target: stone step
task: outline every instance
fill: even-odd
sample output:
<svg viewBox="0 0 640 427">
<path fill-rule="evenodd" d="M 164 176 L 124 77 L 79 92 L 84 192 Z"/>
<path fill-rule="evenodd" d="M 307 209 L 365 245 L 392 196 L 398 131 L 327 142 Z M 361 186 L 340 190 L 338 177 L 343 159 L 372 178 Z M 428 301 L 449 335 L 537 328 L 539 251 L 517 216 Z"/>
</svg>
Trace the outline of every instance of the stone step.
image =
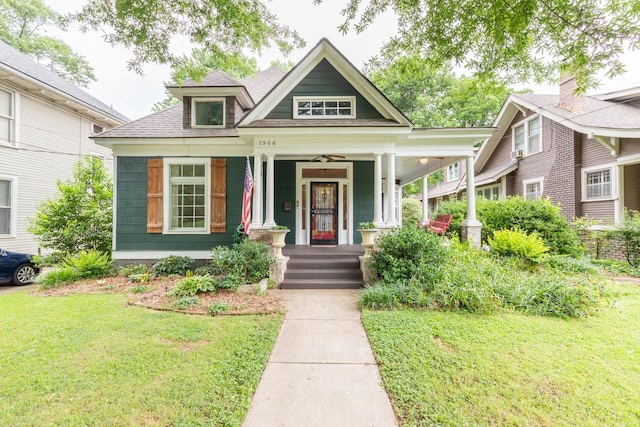
<svg viewBox="0 0 640 427">
<path fill-rule="evenodd" d="M 319 269 L 294 269 L 288 268 L 284 275 L 285 279 L 351 279 L 362 280 L 362 273 L 360 269 L 325 268 L 321 270 Z"/>
<path fill-rule="evenodd" d="M 324 270 L 329 269 L 359 269 L 359 262 L 358 258 L 352 257 L 333 258 L 329 259 L 323 258 L 305 258 L 291 257 L 288 262 L 287 269 L 320 269 Z"/>
<path fill-rule="evenodd" d="M 311 279 L 286 279 L 279 285 L 283 289 L 358 289 L 364 286 L 362 279 L 357 280 L 339 279 L 341 280 Z"/>
</svg>

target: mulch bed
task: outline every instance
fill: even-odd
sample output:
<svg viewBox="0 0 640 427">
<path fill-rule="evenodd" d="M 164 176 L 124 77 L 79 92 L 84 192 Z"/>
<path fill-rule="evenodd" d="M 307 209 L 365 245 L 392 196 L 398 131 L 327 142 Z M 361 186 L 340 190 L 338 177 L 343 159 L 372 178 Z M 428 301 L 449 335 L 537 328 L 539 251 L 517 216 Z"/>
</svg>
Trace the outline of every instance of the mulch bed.
<svg viewBox="0 0 640 427">
<path fill-rule="evenodd" d="M 99 279 L 93 279 L 74 283 L 58 288 L 46 290 L 33 290 L 32 294 L 42 296 L 65 296 L 79 294 L 126 294 L 128 305 L 145 307 L 151 309 L 165 311 L 172 311 L 190 314 L 210 315 L 209 308 L 213 305 L 227 308 L 212 314 L 219 315 L 242 315 L 284 313 L 284 304 L 281 298 L 268 293 L 260 296 L 248 293 L 220 290 L 213 293 L 202 293 L 197 295 L 198 301 L 193 305 L 183 308 L 176 307 L 176 303 L 179 299 L 171 293 L 175 285 L 181 278 L 167 277 L 152 278 L 146 283 L 132 283 L 128 278 L 118 276 Z"/>
</svg>

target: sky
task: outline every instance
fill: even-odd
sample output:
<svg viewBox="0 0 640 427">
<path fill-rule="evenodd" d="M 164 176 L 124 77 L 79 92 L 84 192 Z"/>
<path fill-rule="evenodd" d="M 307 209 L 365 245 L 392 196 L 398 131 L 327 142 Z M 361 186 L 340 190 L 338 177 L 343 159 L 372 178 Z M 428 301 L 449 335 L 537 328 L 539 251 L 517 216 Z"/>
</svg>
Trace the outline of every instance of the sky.
<svg viewBox="0 0 640 427">
<path fill-rule="evenodd" d="M 163 83 L 170 79 L 170 70 L 167 65 L 145 64 L 143 68 L 144 76 L 127 69 L 127 60 L 132 57 L 124 47 L 112 47 L 103 41 L 98 33 L 82 33 L 74 26 L 63 32 L 49 29 L 49 33 L 65 41 L 78 53 L 85 56 L 94 69 L 97 80 L 85 91 L 133 120 L 150 114 L 154 104 L 165 98 Z M 375 56 L 385 41 L 392 36 L 396 26 L 395 17 L 391 14 L 381 16 L 362 34 L 352 32 L 344 36 L 336 28 L 344 20 L 340 12 L 348 0 L 325 0 L 319 5 L 314 5 L 312 0 L 272 0 L 266 4 L 280 21 L 298 32 L 307 42 L 306 47 L 296 50 L 286 58 L 274 48 L 261 53 L 248 55 L 256 58 L 261 69 L 266 69 L 273 60 L 298 62 L 322 37 L 327 37 L 356 67 L 361 68 L 371 56 Z M 624 61 L 627 65 L 627 73 L 611 81 L 601 78 L 602 84 L 595 92 L 600 93 L 633 86 L 640 86 L 640 52 L 625 54 Z M 85 0 L 45 0 L 46 4 L 62 14 L 80 9 Z M 558 93 L 554 84 L 545 85 L 523 84 L 522 87 L 528 87 L 539 93 Z M 181 53 L 188 53 L 189 47 L 186 42 L 177 42 L 174 47 Z"/>
</svg>

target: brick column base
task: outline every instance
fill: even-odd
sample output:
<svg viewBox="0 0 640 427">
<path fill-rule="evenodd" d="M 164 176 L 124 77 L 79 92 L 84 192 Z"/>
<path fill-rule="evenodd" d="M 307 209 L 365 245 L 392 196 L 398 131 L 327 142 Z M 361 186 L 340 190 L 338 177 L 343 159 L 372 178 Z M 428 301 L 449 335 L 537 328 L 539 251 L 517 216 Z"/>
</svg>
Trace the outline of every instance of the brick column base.
<svg viewBox="0 0 640 427">
<path fill-rule="evenodd" d="M 463 242 L 468 240 L 470 245 L 479 249 L 481 246 L 481 235 L 482 225 L 479 221 L 475 220 L 469 221 L 463 221 L 461 225 L 461 239 Z"/>
</svg>

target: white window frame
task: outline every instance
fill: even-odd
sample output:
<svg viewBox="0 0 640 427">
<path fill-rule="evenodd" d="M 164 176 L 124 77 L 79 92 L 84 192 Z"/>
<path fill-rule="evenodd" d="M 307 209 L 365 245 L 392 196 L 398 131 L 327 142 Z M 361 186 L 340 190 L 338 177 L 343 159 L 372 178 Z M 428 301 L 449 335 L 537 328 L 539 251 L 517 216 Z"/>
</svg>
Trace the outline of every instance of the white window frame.
<svg viewBox="0 0 640 427">
<path fill-rule="evenodd" d="M 523 198 L 526 200 L 537 200 L 543 196 L 544 194 L 544 184 L 543 186 L 544 178 L 542 177 L 537 177 L 539 178 L 534 178 L 522 181 L 523 185 Z M 527 191 L 527 186 L 532 184 L 536 184 L 539 183 L 540 187 L 540 192 L 537 198 L 533 199 L 528 198 Z"/>
<path fill-rule="evenodd" d="M 0 234 L 0 239 L 7 238 L 15 238 L 16 236 L 17 217 L 18 217 L 17 209 L 18 209 L 17 203 L 18 181 L 18 177 L 5 175 L 0 175 L 0 180 L 9 181 L 10 195 L 10 201 L 11 205 L 9 207 L 10 211 L 9 228 L 9 234 Z"/>
<path fill-rule="evenodd" d="M 543 131 L 542 126 L 542 116 L 536 115 L 531 117 L 514 124 L 512 127 L 512 151 L 522 150 L 523 156 L 526 156 L 542 152 L 543 150 L 543 139 L 542 135 Z M 529 137 L 530 139 L 529 131 L 531 122 L 538 119 L 539 123 L 539 131 L 538 135 L 539 145 L 539 150 L 535 151 L 529 151 Z M 523 147 L 520 149 L 516 149 L 516 129 L 522 128 L 524 131 Z"/>
<path fill-rule="evenodd" d="M 618 169 L 617 165 L 611 164 L 604 165 L 600 165 L 581 169 L 581 201 L 584 202 L 598 201 L 615 200 L 617 193 L 617 173 Z M 611 191 L 611 195 L 603 197 L 587 197 L 587 180 L 588 174 L 593 173 L 607 171 L 609 171 Z"/>
<path fill-rule="evenodd" d="M 456 163 L 451 164 L 446 167 L 447 175 L 447 182 L 450 182 L 458 180 L 460 176 L 460 163 L 458 162 L 454 162 Z"/>
<path fill-rule="evenodd" d="M 90 132 L 92 135 L 96 135 L 105 131 L 108 129 L 104 126 L 94 122 L 91 122 Z M 98 127 L 102 129 L 100 132 L 95 132 L 95 127 Z"/>
<path fill-rule="evenodd" d="M 224 128 L 226 124 L 226 98 L 222 97 L 193 97 L 191 100 L 191 128 Z M 222 102 L 223 116 L 221 125 L 196 125 L 196 104 L 199 102 Z"/>
<path fill-rule="evenodd" d="M 19 102 L 20 98 L 18 93 L 5 87 L 0 86 L 0 90 L 6 92 L 10 95 L 11 99 L 11 115 L 7 116 L 0 114 L 0 118 L 8 121 L 9 125 L 9 138 L 10 139 L 6 140 L 0 137 L 0 146 L 5 146 L 14 148 L 18 148 L 18 124 Z"/>
<path fill-rule="evenodd" d="M 485 198 L 484 196 L 484 192 L 488 190 L 489 190 L 491 194 L 491 198 L 487 200 L 499 200 L 503 198 L 503 188 L 502 184 L 496 184 L 494 185 L 480 187 L 476 187 L 476 196 L 480 198 Z M 496 188 L 498 189 L 498 198 L 496 199 L 493 198 L 493 193 Z"/>
<path fill-rule="evenodd" d="M 163 170 L 163 216 L 165 219 L 163 222 L 163 234 L 210 234 L 210 207 L 211 203 L 210 190 L 211 173 L 210 168 L 210 158 L 165 158 Z M 171 228 L 171 192 L 170 171 L 172 165 L 205 165 L 205 171 L 204 183 L 205 187 L 205 211 L 204 226 L 201 228 L 181 228 L 175 229 Z"/>
<path fill-rule="evenodd" d="M 293 119 L 352 119 L 356 118 L 356 96 L 301 96 L 299 97 L 293 97 Z M 330 102 L 342 102 L 347 101 L 351 103 L 351 115 L 338 115 L 340 114 L 332 115 L 298 115 L 298 102 L 313 102 L 315 101 Z"/>
</svg>

